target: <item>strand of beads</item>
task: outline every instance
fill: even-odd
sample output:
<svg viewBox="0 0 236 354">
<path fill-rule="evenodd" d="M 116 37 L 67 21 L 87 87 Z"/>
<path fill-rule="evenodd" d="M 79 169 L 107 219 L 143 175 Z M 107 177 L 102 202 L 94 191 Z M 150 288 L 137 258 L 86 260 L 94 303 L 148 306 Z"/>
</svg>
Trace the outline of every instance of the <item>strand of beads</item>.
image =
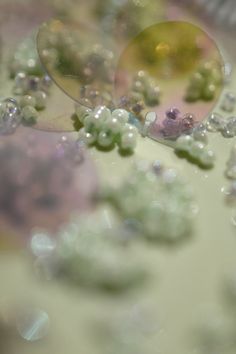
<svg viewBox="0 0 236 354">
<path fill-rule="evenodd" d="M 174 170 L 164 168 L 160 162 L 156 161 L 150 169 L 149 163 L 141 162 L 137 165 L 135 165 L 131 173 L 121 186 L 114 188 L 105 187 L 101 195 L 102 199 L 109 200 L 114 205 L 125 220 L 130 221 L 135 229 L 137 234 L 150 240 L 161 242 L 176 242 L 186 236 L 190 236 L 192 229 L 192 221 L 196 208 L 194 208 L 193 197 L 189 187 L 177 174 Z"/>
<path fill-rule="evenodd" d="M 207 62 L 202 65 L 199 68 L 193 75 L 190 80 L 190 82 L 185 95 L 185 100 L 189 102 L 195 102 L 199 100 L 212 101 L 215 97 L 217 91 L 217 87 L 221 84 L 221 78 L 220 69 L 215 62 Z"/>
<path fill-rule="evenodd" d="M 215 155 L 213 151 L 207 147 L 208 140 L 207 138 L 205 125 L 201 124 L 194 128 L 191 135 L 183 135 L 178 138 L 176 142 L 175 151 L 178 153 L 183 153 L 187 154 L 187 157 L 195 161 L 201 166 L 205 168 L 210 168 L 214 165 L 215 159 Z"/>
<path fill-rule="evenodd" d="M 101 148 L 110 149 L 117 144 L 122 151 L 129 151 L 133 152 L 136 146 L 137 142 L 138 130 L 134 125 L 128 123 L 129 119 L 129 113 L 125 110 L 121 109 L 117 109 L 111 112 L 106 106 L 99 106 L 93 110 L 87 109 L 77 105 L 76 110 L 76 114 L 81 123 L 84 127 L 79 130 L 79 138 L 83 141 L 89 146 L 96 144 Z"/>
</svg>

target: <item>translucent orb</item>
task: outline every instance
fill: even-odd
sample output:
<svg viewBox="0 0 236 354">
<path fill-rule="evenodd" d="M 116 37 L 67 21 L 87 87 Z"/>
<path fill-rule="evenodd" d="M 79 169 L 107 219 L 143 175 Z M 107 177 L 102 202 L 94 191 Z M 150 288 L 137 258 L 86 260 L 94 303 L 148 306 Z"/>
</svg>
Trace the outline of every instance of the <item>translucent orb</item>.
<svg viewBox="0 0 236 354">
<path fill-rule="evenodd" d="M 138 116 L 143 123 L 148 113 L 155 112 L 157 119 L 150 125 L 148 135 L 157 140 L 174 140 L 184 132 L 189 131 L 206 117 L 216 104 L 223 87 L 223 61 L 219 50 L 215 42 L 205 31 L 190 23 L 177 21 L 159 23 L 147 28 L 134 38 L 124 50 L 120 57 L 115 76 L 115 87 L 114 92 L 116 104 L 124 106 Z M 168 112 L 176 110 L 180 111 L 178 115 L 171 117 Z M 186 115 L 193 117 L 191 124 L 186 124 Z"/>
</svg>

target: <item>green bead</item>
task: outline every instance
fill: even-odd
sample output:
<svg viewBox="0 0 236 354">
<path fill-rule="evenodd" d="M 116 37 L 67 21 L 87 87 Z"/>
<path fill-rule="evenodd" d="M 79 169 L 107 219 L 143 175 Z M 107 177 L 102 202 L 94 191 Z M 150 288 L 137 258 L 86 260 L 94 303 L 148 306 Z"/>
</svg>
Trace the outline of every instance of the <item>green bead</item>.
<svg viewBox="0 0 236 354">
<path fill-rule="evenodd" d="M 22 114 L 23 120 L 25 124 L 30 124 L 28 125 L 36 124 L 38 117 L 38 113 L 34 107 L 30 106 L 24 106 L 22 110 Z"/>
<path fill-rule="evenodd" d="M 36 103 L 36 101 L 35 97 L 34 97 L 30 95 L 26 95 L 22 97 L 21 96 L 20 103 L 19 101 L 21 107 L 30 106 L 35 107 Z"/>
</svg>

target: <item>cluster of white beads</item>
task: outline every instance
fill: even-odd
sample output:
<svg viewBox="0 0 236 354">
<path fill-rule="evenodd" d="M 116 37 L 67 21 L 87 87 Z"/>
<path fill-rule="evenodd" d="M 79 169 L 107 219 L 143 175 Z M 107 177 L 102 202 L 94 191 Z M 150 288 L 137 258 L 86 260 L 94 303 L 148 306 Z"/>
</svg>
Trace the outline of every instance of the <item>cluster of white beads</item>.
<svg viewBox="0 0 236 354">
<path fill-rule="evenodd" d="M 62 273 L 67 282 L 80 286 L 93 287 L 100 288 L 104 290 L 123 291 L 137 285 L 141 285 L 146 276 L 146 269 L 144 265 L 136 255 L 130 248 L 125 248 L 123 242 L 114 236 L 121 231 L 116 221 L 116 216 L 107 209 L 102 209 L 93 214 L 85 215 L 80 218 L 76 218 L 64 226 L 53 239 L 47 232 L 37 231 L 33 234 L 31 242 L 31 250 L 36 259 L 41 271 L 47 274 L 52 274 L 53 270 L 56 277 L 62 278 Z"/>
<path fill-rule="evenodd" d="M 134 168 L 126 180 L 119 187 L 109 189 L 106 184 L 101 198 L 111 201 L 123 218 L 132 223 L 133 227 L 138 235 L 157 242 L 176 242 L 180 239 L 191 234 L 192 224 L 195 207 L 191 190 L 188 184 L 183 181 L 177 174 L 175 170 L 164 168 L 160 162 L 156 160 L 151 169 L 148 162 L 144 161 L 140 161 Z"/>
<path fill-rule="evenodd" d="M 175 150 L 181 152 L 187 153 L 189 157 L 193 158 L 197 160 L 199 164 L 205 167 L 212 167 L 214 163 L 215 159 L 215 155 L 213 151 L 207 147 L 207 138 L 204 132 L 204 130 L 199 129 L 195 129 L 192 135 L 183 135 L 178 138 L 176 142 L 176 145 Z"/>
<path fill-rule="evenodd" d="M 83 125 L 83 127 L 79 132 L 79 139 L 83 140 L 87 145 L 91 145 L 96 144 L 103 148 L 111 148 L 114 144 L 118 144 L 121 150 L 129 151 L 133 151 L 135 149 L 137 142 L 138 131 L 136 127 L 128 123 L 129 119 L 129 114 L 126 110 L 122 109 L 117 109 L 112 111 L 105 106 L 99 106 L 92 110 L 80 106 L 76 106 L 76 114 Z"/>
</svg>

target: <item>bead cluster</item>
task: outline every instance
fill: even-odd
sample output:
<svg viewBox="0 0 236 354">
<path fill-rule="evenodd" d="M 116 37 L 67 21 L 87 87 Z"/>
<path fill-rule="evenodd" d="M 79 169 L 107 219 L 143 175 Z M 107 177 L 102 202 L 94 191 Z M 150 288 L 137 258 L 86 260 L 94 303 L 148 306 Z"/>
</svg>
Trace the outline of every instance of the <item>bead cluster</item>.
<svg viewBox="0 0 236 354">
<path fill-rule="evenodd" d="M 207 147 L 207 142 L 208 142 L 206 134 L 205 125 L 200 125 L 194 129 L 192 135 L 183 135 L 178 138 L 176 142 L 175 150 L 178 152 L 185 153 L 188 157 L 193 159 L 197 161 L 200 165 L 206 168 L 210 168 L 214 165 L 215 155 L 213 151 Z"/>
<path fill-rule="evenodd" d="M 177 108 L 173 107 L 166 111 L 166 115 L 164 120 L 160 122 L 155 112 L 150 112 L 146 115 L 145 120 L 142 131 L 142 136 L 146 136 L 151 128 L 152 126 L 158 135 L 165 139 L 174 139 L 174 140 L 184 133 L 188 134 L 192 132 L 193 129 L 196 124 L 196 119 L 194 115 L 190 113 L 183 115 L 181 113 Z"/>
<path fill-rule="evenodd" d="M 92 215 L 86 216 L 72 221 L 61 229 L 54 239 L 46 232 L 36 230 L 32 237 L 31 246 L 32 253 L 36 257 L 36 261 L 41 270 L 47 274 L 54 274 L 54 276 L 65 279 L 76 285 L 97 288 L 104 290 L 123 291 L 137 285 L 141 284 L 146 277 L 146 271 L 144 266 L 131 250 L 124 247 L 124 243 L 111 236 L 122 231 L 116 228 L 113 214 L 101 210 Z M 107 218 L 109 218 L 109 227 L 108 225 Z"/>
<path fill-rule="evenodd" d="M 132 88 L 133 92 L 140 94 L 140 101 L 144 101 L 147 106 L 155 106 L 159 104 L 160 96 L 161 92 L 159 87 L 157 83 L 147 72 L 143 71 L 139 71 L 135 76 L 133 80 L 133 84 Z"/>
<path fill-rule="evenodd" d="M 59 72 L 60 75 L 70 77 L 76 77 L 80 86 L 79 95 L 79 99 L 86 105 L 93 107 L 100 104 L 105 104 L 112 108 L 113 105 L 110 87 L 113 82 L 114 60 L 114 53 L 109 49 L 100 44 L 92 42 L 88 47 L 86 41 L 84 42 L 81 35 L 78 35 L 79 32 L 71 28 L 69 29 L 62 25 L 58 31 L 53 31 L 50 22 L 48 26 L 43 25 L 40 31 L 40 35 L 43 40 L 38 43 L 39 51 L 41 59 L 49 72 Z"/>
<path fill-rule="evenodd" d="M 105 187 L 101 197 L 110 200 L 124 218 L 132 222 L 133 227 L 140 236 L 154 241 L 165 242 L 175 242 L 182 238 L 191 234 L 193 215 L 194 217 L 193 199 L 191 191 L 188 185 L 178 176 L 174 170 L 164 168 L 160 162 L 156 161 L 151 169 L 148 163 L 144 162 L 140 162 L 132 171 L 131 175 L 125 180 L 121 186 L 114 189 Z"/>
<path fill-rule="evenodd" d="M 210 101 L 214 99 L 217 91 L 218 86 L 221 84 L 221 76 L 220 69 L 215 62 L 206 62 L 200 66 L 198 70 L 194 73 L 190 80 L 190 82 L 185 96 L 185 100 L 189 102 L 195 102 L 201 100 Z"/>
<path fill-rule="evenodd" d="M 79 139 L 83 141 L 88 145 L 97 144 L 99 147 L 108 149 L 112 148 L 116 143 L 122 151 L 131 151 L 131 152 L 135 149 L 137 142 L 138 131 L 136 127 L 128 123 L 129 119 L 129 113 L 125 110 L 121 109 L 117 109 L 111 112 L 107 107 L 103 106 L 99 106 L 93 110 L 83 108 L 82 106 L 76 106 L 76 114 L 81 123 L 84 127 L 79 130 Z"/>
<path fill-rule="evenodd" d="M 225 118 L 220 115 L 221 114 L 216 113 L 212 113 L 208 118 L 206 122 L 206 127 L 209 132 L 220 132 L 223 137 L 227 138 L 231 138 L 235 136 L 236 136 L 236 117 L 232 116 L 233 117 Z"/>
</svg>

